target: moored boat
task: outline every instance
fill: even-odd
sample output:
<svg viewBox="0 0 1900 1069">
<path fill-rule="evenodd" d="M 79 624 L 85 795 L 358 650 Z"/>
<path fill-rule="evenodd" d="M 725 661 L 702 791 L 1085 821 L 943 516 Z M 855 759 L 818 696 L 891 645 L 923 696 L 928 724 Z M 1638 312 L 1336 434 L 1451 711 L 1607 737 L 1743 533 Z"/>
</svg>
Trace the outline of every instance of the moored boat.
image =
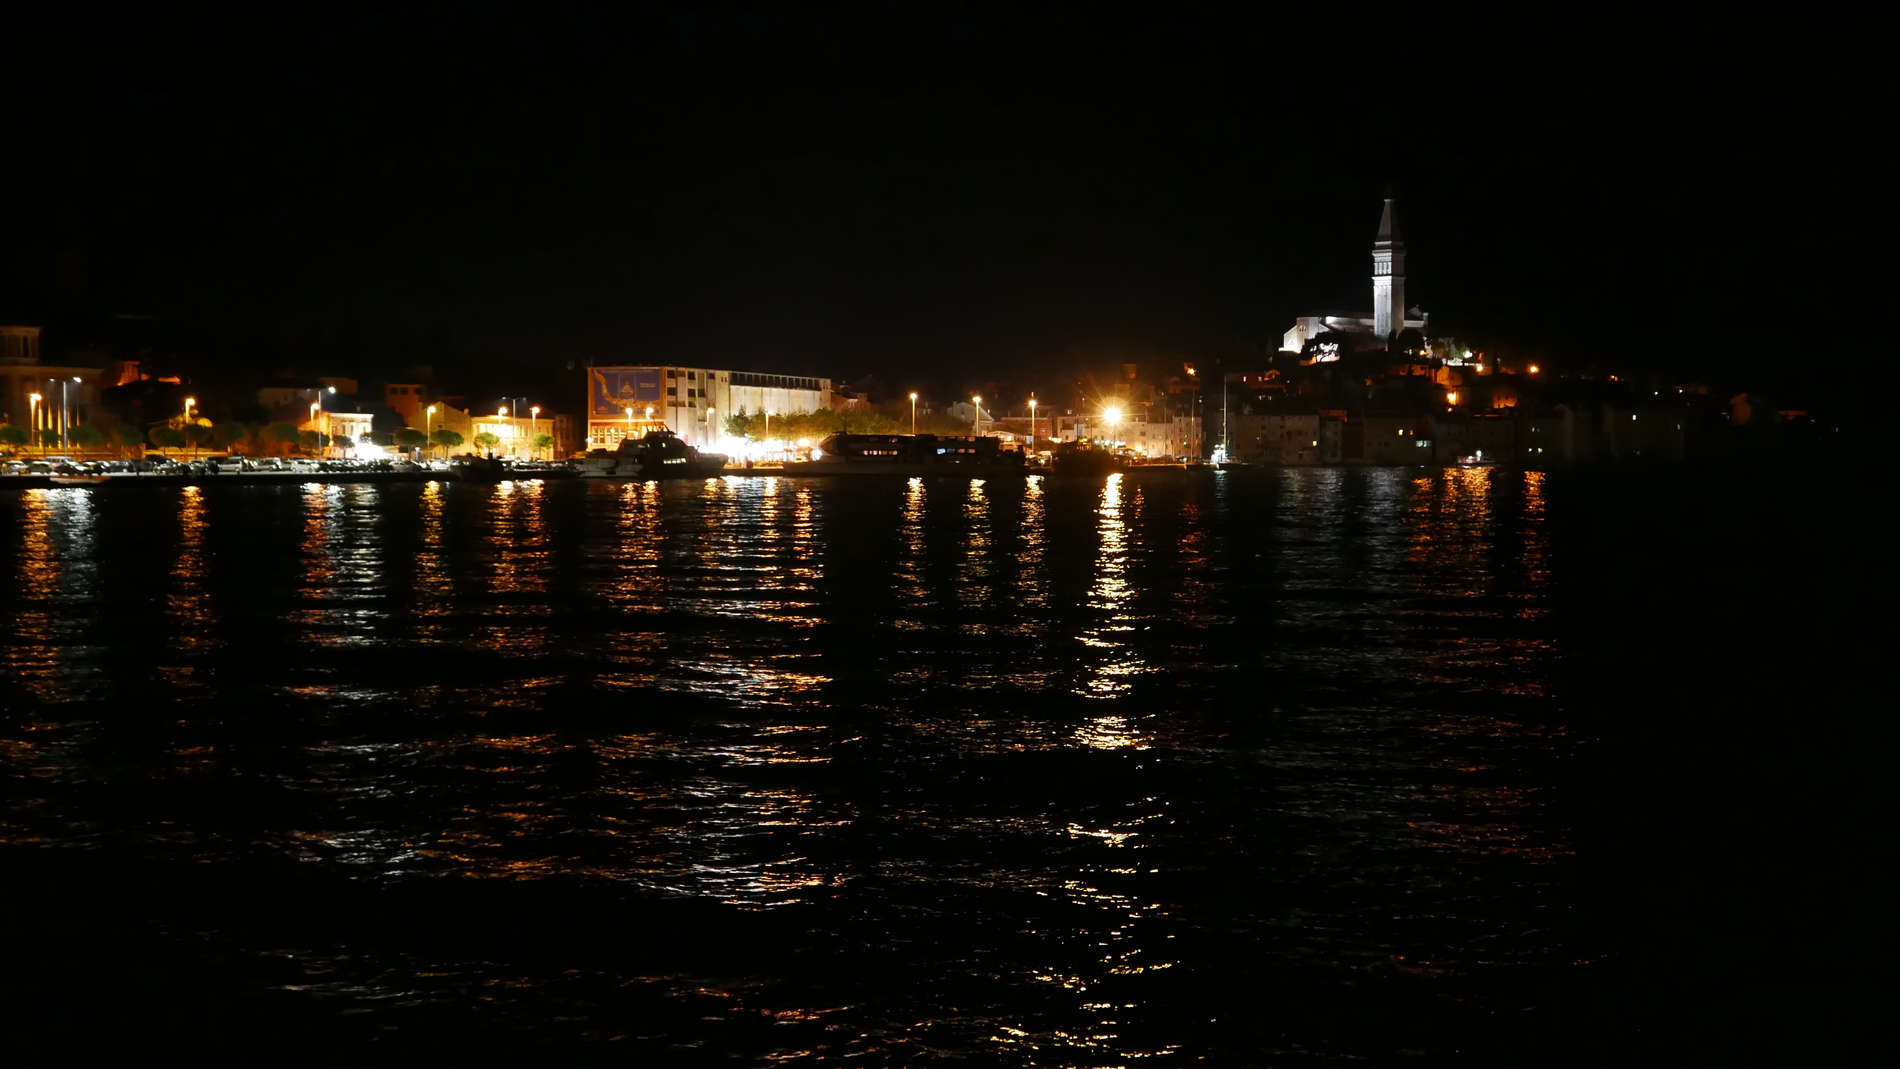
<svg viewBox="0 0 1900 1069">
<path fill-rule="evenodd" d="M 1098 443 L 1084 439 L 1076 441 L 1060 443 L 1055 452 L 1052 464 L 1053 473 L 1057 475 L 1076 475 L 1093 476 L 1123 470 L 1126 466 L 1125 458 L 1121 454 Z"/>
<path fill-rule="evenodd" d="M 1002 450 L 998 438 L 977 436 L 839 434 L 830 434 L 812 449 L 811 460 L 787 463 L 777 472 L 786 475 L 1021 475 L 1025 469 L 1022 453 Z"/>
<path fill-rule="evenodd" d="M 720 474 L 729 460 L 724 454 L 702 453 L 668 430 L 653 430 L 638 439 L 623 439 L 615 451 L 595 450 L 574 463 L 575 473 L 584 478 L 655 479 L 708 477 Z"/>
<path fill-rule="evenodd" d="M 491 457 L 469 454 L 452 458 L 450 462 L 450 474 L 458 480 L 477 482 L 498 482 L 504 477 L 504 468 L 501 460 Z"/>
</svg>

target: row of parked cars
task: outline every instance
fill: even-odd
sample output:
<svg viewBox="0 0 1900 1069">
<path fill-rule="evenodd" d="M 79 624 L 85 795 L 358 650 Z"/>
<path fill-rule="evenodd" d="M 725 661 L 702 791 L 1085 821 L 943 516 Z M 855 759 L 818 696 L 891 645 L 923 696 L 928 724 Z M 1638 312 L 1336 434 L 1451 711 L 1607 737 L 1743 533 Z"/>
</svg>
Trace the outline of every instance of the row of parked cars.
<svg viewBox="0 0 1900 1069">
<path fill-rule="evenodd" d="M 133 460 L 91 461 L 62 456 L 18 458 L 0 462 L 0 475 L 86 475 L 132 473 L 188 475 L 253 472 L 294 472 L 385 471 L 418 472 L 437 465 L 426 465 L 404 460 L 355 461 L 349 460 L 320 460 L 304 458 L 259 458 L 235 456 L 183 459 L 155 455 Z"/>
</svg>

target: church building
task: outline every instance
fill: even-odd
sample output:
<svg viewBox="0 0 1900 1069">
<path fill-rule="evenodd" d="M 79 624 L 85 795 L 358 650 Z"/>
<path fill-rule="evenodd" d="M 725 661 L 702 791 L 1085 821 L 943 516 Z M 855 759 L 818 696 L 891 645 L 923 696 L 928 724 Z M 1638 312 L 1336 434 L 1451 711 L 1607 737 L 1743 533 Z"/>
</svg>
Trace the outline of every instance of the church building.
<svg viewBox="0 0 1900 1069">
<path fill-rule="evenodd" d="M 1284 333 L 1281 350 L 1300 353 L 1309 341 L 1324 333 L 1355 335 L 1356 348 L 1380 347 L 1393 334 L 1408 328 L 1425 331 L 1428 316 L 1417 308 L 1405 309 L 1404 245 L 1398 230 L 1392 197 L 1386 197 L 1372 253 L 1372 280 L 1373 314 L 1370 318 L 1346 316 L 1302 316 Z M 1338 354 L 1325 354 L 1320 359 L 1336 359 Z"/>
</svg>

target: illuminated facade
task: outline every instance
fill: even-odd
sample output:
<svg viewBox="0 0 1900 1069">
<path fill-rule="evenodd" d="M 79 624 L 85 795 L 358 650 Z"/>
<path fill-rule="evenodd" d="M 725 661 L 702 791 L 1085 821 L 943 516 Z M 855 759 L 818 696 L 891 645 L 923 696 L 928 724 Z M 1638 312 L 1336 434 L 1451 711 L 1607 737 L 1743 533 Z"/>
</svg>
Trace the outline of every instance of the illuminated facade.
<svg viewBox="0 0 1900 1069">
<path fill-rule="evenodd" d="M 92 422 L 93 411 L 99 403 L 101 390 L 117 383 L 105 377 L 105 368 L 41 364 L 39 326 L 0 326 L 0 421 L 28 428 L 37 442 L 40 434 L 49 431 L 62 435 L 74 428 Z M 39 394 L 42 400 L 33 402 L 32 395 Z"/>
<path fill-rule="evenodd" d="M 1370 318 L 1346 316 L 1301 316 L 1283 333 L 1282 351 L 1300 352 L 1317 336 L 1326 333 L 1365 335 L 1367 342 L 1381 344 L 1395 332 L 1409 328 L 1425 331 L 1428 317 L 1417 309 L 1405 309 L 1404 246 L 1396 220 L 1393 198 L 1387 197 L 1384 201 L 1379 227 L 1372 250 L 1372 282 L 1373 314 Z M 1338 359 L 1337 351 L 1320 355 L 1319 360 Z"/>
<path fill-rule="evenodd" d="M 735 451 L 723 428 L 725 418 L 739 413 L 783 415 L 831 408 L 832 383 L 824 378 L 671 366 L 588 367 L 587 448 L 612 450 L 624 436 L 639 436 L 652 429 L 669 429 L 696 448 L 713 451 Z"/>
</svg>

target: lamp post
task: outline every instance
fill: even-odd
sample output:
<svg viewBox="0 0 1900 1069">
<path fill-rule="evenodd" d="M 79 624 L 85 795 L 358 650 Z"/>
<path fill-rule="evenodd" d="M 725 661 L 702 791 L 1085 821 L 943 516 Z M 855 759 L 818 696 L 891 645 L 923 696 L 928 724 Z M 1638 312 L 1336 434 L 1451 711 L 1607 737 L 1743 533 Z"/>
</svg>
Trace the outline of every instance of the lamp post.
<svg viewBox="0 0 1900 1069">
<path fill-rule="evenodd" d="M 973 417 L 973 437 L 980 435 L 981 409 L 981 403 L 982 399 L 980 395 L 973 395 L 972 400 L 975 409 L 975 413 Z"/>
<path fill-rule="evenodd" d="M 59 441 L 63 453 L 69 450 L 68 437 L 69 416 L 68 397 L 68 381 L 76 383 L 81 381 L 79 377 L 75 376 L 69 380 L 63 379 L 58 380 L 60 391 Z M 56 380 L 48 378 L 49 385 Z"/>
<path fill-rule="evenodd" d="M 1111 429 L 1111 433 L 1119 424 L 1123 414 L 1118 406 L 1109 406 L 1103 412 L 1104 421 Z"/>
<path fill-rule="evenodd" d="M 194 460 L 196 453 L 196 447 L 195 436 L 191 436 L 189 429 L 191 425 L 191 409 L 195 403 L 195 397 L 187 397 L 184 402 L 183 409 L 183 426 L 186 434 L 195 440 L 191 441 Z"/>
<path fill-rule="evenodd" d="M 1190 379 L 1193 390 L 1190 397 L 1190 429 L 1193 439 L 1194 453 L 1197 460 L 1201 451 L 1200 432 L 1200 425 L 1198 416 L 1199 400 L 1198 378 L 1196 369 L 1189 365 L 1185 370 Z"/>
<path fill-rule="evenodd" d="M 916 405 L 918 398 L 918 393 L 912 390 L 909 395 L 911 418 L 911 435 L 916 436 Z"/>
<path fill-rule="evenodd" d="M 426 407 L 425 414 L 425 455 L 431 452 L 433 447 L 432 436 L 432 418 L 437 406 L 432 404 Z"/>
<path fill-rule="evenodd" d="M 313 401 L 310 406 L 310 420 L 313 434 L 319 436 L 319 451 L 324 450 L 320 438 L 322 432 L 320 431 L 318 421 L 318 414 L 320 407 L 320 399 L 317 401 Z"/>
<path fill-rule="evenodd" d="M 539 448 L 535 444 L 537 436 L 537 426 L 539 406 L 530 406 L 531 419 L 530 444 L 531 448 Z"/>
<path fill-rule="evenodd" d="M 40 437 L 37 422 L 37 410 L 42 397 L 40 393 L 34 392 L 29 395 L 30 409 L 29 427 L 32 433 L 33 439 L 32 444 L 38 445 L 42 455 L 44 455 L 44 443 Z"/>
<path fill-rule="evenodd" d="M 1032 397 L 1028 403 L 1030 409 L 1031 415 L 1029 434 L 1029 447 L 1032 453 L 1035 447 L 1036 419 L 1038 401 Z"/>
</svg>

